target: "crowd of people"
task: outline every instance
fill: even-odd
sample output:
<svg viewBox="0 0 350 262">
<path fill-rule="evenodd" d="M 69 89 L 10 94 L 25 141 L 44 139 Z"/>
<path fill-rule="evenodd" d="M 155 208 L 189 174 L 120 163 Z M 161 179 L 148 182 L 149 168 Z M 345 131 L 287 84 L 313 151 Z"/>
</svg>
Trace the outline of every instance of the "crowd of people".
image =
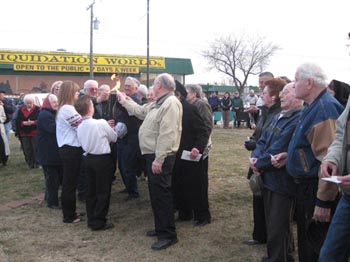
<svg viewBox="0 0 350 262">
<path fill-rule="evenodd" d="M 297 227 L 297 246 L 299 261 L 348 261 L 350 254 L 350 249 L 348 245 L 350 238 L 348 227 L 349 188 L 349 171 L 346 164 L 348 150 L 346 129 L 349 117 L 348 109 L 344 111 L 344 104 L 348 101 L 349 89 L 343 88 L 349 86 L 343 82 L 341 86 L 334 81 L 329 84 L 323 70 L 317 65 L 310 63 L 304 63 L 297 68 L 294 81 L 290 82 L 280 78 L 261 79 L 262 74 L 259 79 L 264 87 L 260 97 L 263 103 L 258 109 L 259 114 L 255 130 L 251 138 L 245 142 L 246 149 L 252 151 L 249 166 L 248 177 L 251 181 L 253 192 L 253 213 L 254 223 L 252 239 L 243 242 L 248 245 L 266 244 L 267 254 L 261 261 L 294 261 L 295 242 L 293 238 L 292 224 L 294 220 Z M 334 176 L 340 187 L 336 184 L 322 179 Z M 338 87 L 336 91 L 334 84 Z"/>
<path fill-rule="evenodd" d="M 195 226 L 204 226 L 211 223 L 208 194 L 208 163 L 213 123 L 211 108 L 202 98 L 202 91 L 199 85 L 183 86 L 170 75 L 165 73 L 157 76 L 152 87 L 148 88 L 140 83 L 135 77 L 127 76 L 123 85 L 123 92 L 112 92 L 109 86 L 104 84 L 100 85 L 96 80 L 86 80 L 82 89 L 74 81 L 57 81 L 52 84 L 51 93 L 45 98 L 41 107 L 35 105 L 33 96 L 29 94 L 23 97 L 23 104 L 13 111 L 13 119 L 15 135 L 20 141 L 28 168 L 42 167 L 45 179 L 45 198 L 48 208 L 62 211 L 64 223 L 79 223 L 84 221 L 84 213 L 77 211 L 77 199 L 84 201 L 86 206 L 87 227 L 94 231 L 113 229 L 114 224 L 107 220 L 112 184 L 118 167 L 125 188 L 122 192 L 127 194 L 126 201 L 138 198 L 137 176 L 144 174 L 147 178 L 152 209 L 154 216 L 154 228 L 147 231 L 145 235 L 158 238 L 151 247 L 155 250 L 163 249 L 178 242 L 175 221 L 193 221 Z M 3 110 L 0 113 L 2 123 L 7 119 Z M 176 220 L 174 211 L 179 211 Z M 1 128 L 1 134 L 5 133 L 5 129 Z"/>
<path fill-rule="evenodd" d="M 214 92 L 205 101 L 200 85 L 189 84 L 184 86 L 167 73 L 156 76 L 152 87 L 146 88 L 134 77 L 126 76 L 122 92 L 110 89 L 108 85 L 100 84 L 95 80 L 87 80 L 82 89 L 74 81 L 55 81 L 41 108 L 34 104 L 33 96 L 26 95 L 17 110 L 6 105 L 4 98 L 0 95 L 0 161 L 6 166 L 9 150 L 5 126 L 9 114 L 13 114 L 16 135 L 20 141 L 28 168 L 42 167 L 45 178 L 45 199 L 49 208 L 62 210 L 64 223 L 79 223 L 84 221 L 83 214 L 76 210 L 76 199 L 86 202 L 87 226 L 94 231 L 111 229 L 115 226 L 107 220 L 112 184 L 118 167 L 125 188 L 122 192 L 128 194 L 125 200 L 132 201 L 139 197 L 137 178 L 142 172 L 147 178 L 151 205 L 154 218 L 154 227 L 146 232 L 146 236 L 158 238 L 150 248 L 157 250 L 166 248 L 178 242 L 176 230 L 176 221 L 193 221 L 195 226 L 204 226 L 211 223 L 208 194 L 208 177 L 209 153 L 212 146 L 211 137 L 214 124 L 212 112 L 222 108 L 223 128 L 228 128 L 230 111 L 242 112 L 244 103 L 237 92 L 232 99 L 227 91 L 220 100 Z M 350 177 L 347 163 L 349 146 L 348 124 L 350 103 L 348 99 L 350 89 L 348 85 L 336 80 L 329 83 L 323 70 L 315 64 L 306 63 L 298 66 L 293 82 L 284 77 L 275 77 L 269 71 L 259 74 L 259 95 L 251 89 L 245 100 L 248 106 L 249 122 L 254 131 L 250 138 L 243 144 L 250 152 L 248 179 L 253 183 L 258 183 L 258 190 L 253 191 L 253 229 L 252 238 L 243 242 L 249 246 L 266 244 L 267 255 L 261 259 L 266 262 L 295 261 L 295 241 L 293 237 L 292 222 L 297 224 L 298 261 L 347 261 L 350 255 L 349 236 Z M 326 230 L 324 239 L 316 239 L 322 243 L 316 249 L 310 237 L 310 230 Z M 337 177 L 334 183 L 327 181 L 330 177 Z M 239 121 L 233 124 L 239 127 Z"/>
</svg>

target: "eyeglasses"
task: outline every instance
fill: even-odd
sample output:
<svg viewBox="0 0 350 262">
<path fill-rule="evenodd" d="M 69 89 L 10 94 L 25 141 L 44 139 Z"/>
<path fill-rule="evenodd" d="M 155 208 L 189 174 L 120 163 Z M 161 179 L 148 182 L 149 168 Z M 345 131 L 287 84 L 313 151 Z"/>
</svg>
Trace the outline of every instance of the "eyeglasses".
<svg viewBox="0 0 350 262">
<path fill-rule="evenodd" d="M 98 89 L 96 88 L 90 88 L 89 90 L 92 92 L 97 92 Z"/>
</svg>

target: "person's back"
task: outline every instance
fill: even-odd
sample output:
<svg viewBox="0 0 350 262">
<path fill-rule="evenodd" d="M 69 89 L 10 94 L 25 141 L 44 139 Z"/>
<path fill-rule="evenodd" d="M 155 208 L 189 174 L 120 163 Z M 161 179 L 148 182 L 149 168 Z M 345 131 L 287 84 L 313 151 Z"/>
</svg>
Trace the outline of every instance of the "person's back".
<svg viewBox="0 0 350 262">
<path fill-rule="evenodd" d="M 82 115 L 83 119 L 82 123 L 77 127 L 77 136 L 86 156 L 85 163 L 88 184 L 86 196 L 86 206 L 88 222 L 88 226 L 92 231 L 101 230 L 106 230 L 114 227 L 113 223 L 107 223 L 107 215 L 109 207 L 112 180 L 113 168 L 110 145 L 111 142 L 115 142 L 117 138 L 117 133 L 110 126 L 106 120 L 102 119 L 93 119 L 94 107 L 91 99 L 87 96 L 82 96 L 77 101 L 75 106 L 78 112 Z"/>
</svg>

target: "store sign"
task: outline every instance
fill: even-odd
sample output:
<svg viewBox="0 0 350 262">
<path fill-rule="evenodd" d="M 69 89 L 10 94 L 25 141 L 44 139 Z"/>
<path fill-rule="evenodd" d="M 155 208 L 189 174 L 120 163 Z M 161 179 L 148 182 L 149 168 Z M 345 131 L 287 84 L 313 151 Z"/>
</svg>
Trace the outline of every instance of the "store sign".
<svg viewBox="0 0 350 262">
<path fill-rule="evenodd" d="M 53 72 L 89 72 L 90 68 L 90 60 L 88 54 L 56 53 L 28 52 L 0 51 L 0 64 L 13 64 L 14 71 L 30 71 Z M 96 55 L 93 58 L 94 73 L 139 73 L 140 68 L 147 68 L 147 57 L 126 56 Z M 161 57 L 150 57 L 150 69 L 165 69 L 165 58 Z"/>
</svg>

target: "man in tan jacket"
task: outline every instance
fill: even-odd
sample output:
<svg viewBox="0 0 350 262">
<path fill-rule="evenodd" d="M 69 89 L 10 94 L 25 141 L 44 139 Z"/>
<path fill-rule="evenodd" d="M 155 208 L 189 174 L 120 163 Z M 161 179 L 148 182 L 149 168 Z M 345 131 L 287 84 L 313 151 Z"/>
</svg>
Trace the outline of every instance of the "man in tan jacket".
<svg viewBox="0 0 350 262">
<path fill-rule="evenodd" d="M 175 82 L 172 76 L 166 73 L 162 73 L 156 78 L 153 85 L 156 101 L 152 103 L 141 106 L 137 104 L 124 94 L 117 92 L 119 103 L 126 108 L 128 112 L 143 120 L 144 120 L 139 130 L 139 140 L 141 152 L 145 157 L 150 197 L 155 223 L 155 230 L 151 230 L 147 232 L 147 236 L 156 237 L 159 239 L 152 245 L 152 249 L 157 250 L 164 249 L 177 242 L 177 237 L 175 227 L 173 208 L 173 203 L 171 189 L 171 177 L 174 164 L 181 137 L 182 121 L 182 105 L 174 95 L 175 86 Z"/>
</svg>

